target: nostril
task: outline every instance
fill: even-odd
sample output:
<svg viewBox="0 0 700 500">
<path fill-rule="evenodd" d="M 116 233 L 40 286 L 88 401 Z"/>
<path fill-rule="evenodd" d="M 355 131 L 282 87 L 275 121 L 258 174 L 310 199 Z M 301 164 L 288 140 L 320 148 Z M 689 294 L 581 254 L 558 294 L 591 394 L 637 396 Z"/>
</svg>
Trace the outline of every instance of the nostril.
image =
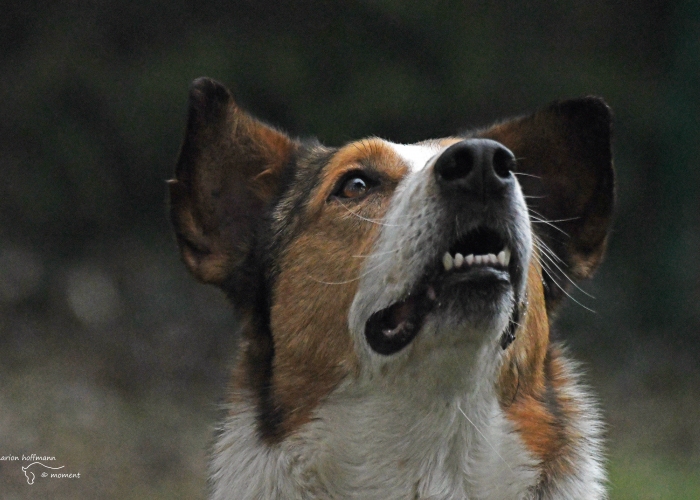
<svg viewBox="0 0 700 500">
<path fill-rule="evenodd" d="M 465 178 L 472 170 L 476 162 L 475 153 L 471 147 L 456 147 L 450 153 L 452 154 L 443 154 L 438 160 L 434 168 L 444 182 L 450 182 L 461 178 Z"/>
<path fill-rule="evenodd" d="M 515 168 L 515 159 L 512 153 L 506 148 L 499 147 L 494 151 L 493 160 L 493 167 L 496 174 L 502 178 L 508 178 L 510 174 Z"/>
</svg>

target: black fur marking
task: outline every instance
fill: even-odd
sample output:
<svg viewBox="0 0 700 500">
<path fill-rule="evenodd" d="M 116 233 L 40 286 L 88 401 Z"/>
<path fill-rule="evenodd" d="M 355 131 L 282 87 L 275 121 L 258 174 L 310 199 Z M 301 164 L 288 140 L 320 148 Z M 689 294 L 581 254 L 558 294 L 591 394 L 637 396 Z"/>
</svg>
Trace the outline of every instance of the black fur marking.
<svg viewBox="0 0 700 500">
<path fill-rule="evenodd" d="M 257 396 L 257 418 L 259 435 L 264 441 L 277 442 L 282 438 L 282 424 L 285 419 L 287 409 L 280 406 L 274 393 L 272 383 L 275 348 L 270 323 L 270 314 L 272 303 L 272 293 L 280 271 L 278 264 L 285 250 L 299 233 L 309 195 L 319 179 L 320 174 L 335 151 L 320 147 L 317 142 L 309 142 L 301 147 L 299 151 L 288 163 L 283 170 L 276 197 L 268 204 L 265 214 L 256 230 L 254 251 L 249 255 L 244 266 L 247 270 L 242 281 L 227 281 L 224 287 L 234 304 L 249 303 L 252 307 L 252 322 L 248 334 L 251 338 L 248 350 L 249 369 L 253 370 L 254 390 Z"/>
<path fill-rule="evenodd" d="M 520 324 L 522 313 L 522 304 L 514 308 L 514 309 L 509 320 L 509 323 L 506 329 L 503 333 L 500 340 L 500 345 L 505 351 L 511 343 L 516 339 L 516 332 Z"/>
<path fill-rule="evenodd" d="M 500 342 L 500 344 L 503 350 L 506 350 L 510 344 L 514 341 L 516 337 L 515 335 L 516 325 L 511 321 L 506 329 L 502 335 Z"/>
<path fill-rule="evenodd" d="M 270 324 L 270 307 L 268 285 L 258 295 L 255 318 L 253 327 L 258 338 L 255 355 L 251 361 L 259 371 L 256 380 L 258 385 L 255 389 L 258 396 L 258 430 L 262 439 L 267 440 L 274 440 L 280 436 L 280 429 L 284 416 L 281 408 L 275 403 L 271 381 L 273 373 L 272 369 L 275 350 Z"/>
<path fill-rule="evenodd" d="M 556 429 L 563 434 L 563 430 L 566 426 L 562 424 L 565 421 L 566 417 L 559 402 L 557 392 L 552 383 L 551 376 L 547 376 L 545 379 L 545 388 L 543 400 L 547 409 L 554 417 L 554 422 L 563 422 L 559 425 L 562 429 Z"/>
<path fill-rule="evenodd" d="M 280 425 L 284 419 L 281 409 L 275 404 L 271 381 L 274 355 L 274 343 L 270 326 L 271 290 L 273 286 L 273 279 L 269 273 L 271 259 L 266 250 L 269 245 L 263 244 L 270 239 L 270 212 L 277 202 L 273 201 L 267 206 L 267 212 L 261 219 L 261 224 L 255 228 L 255 238 L 256 244 L 241 267 L 246 272 L 240 272 L 225 282 L 222 286 L 233 303 L 243 309 L 252 309 L 251 322 L 245 333 L 249 341 L 246 346 L 249 375 L 248 380 L 253 383 L 252 389 L 257 396 L 258 428 L 261 438 L 265 440 L 274 440 L 279 434 Z"/>
<path fill-rule="evenodd" d="M 321 173 L 337 150 L 323 147 L 315 140 L 302 145 L 296 163 L 286 171 L 282 180 L 281 193 L 277 199 L 268 223 L 272 229 L 271 236 L 267 241 L 266 254 L 271 264 L 268 270 L 274 278 L 280 272 L 275 263 L 279 262 L 282 252 L 298 235 L 302 227 L 300 223 L 305 212 L 305 208 L 309 195 L 318 183 Z"/>
<path fill-rule="evenodd" d="M 571 428 L 569 424 L 570 418 L 561 404 L 560 395 L 553 384 L 554 375 L 552 372 L 552 351 L 556 346 L 550 344 L 545 360 L 545 389 L 543 397 L 543 401 L 549 413 L 553 416 L 558 437 L 564 445 L 570 444 L 571 438 L 569 434 L 565 431 Z"/>
</svg>

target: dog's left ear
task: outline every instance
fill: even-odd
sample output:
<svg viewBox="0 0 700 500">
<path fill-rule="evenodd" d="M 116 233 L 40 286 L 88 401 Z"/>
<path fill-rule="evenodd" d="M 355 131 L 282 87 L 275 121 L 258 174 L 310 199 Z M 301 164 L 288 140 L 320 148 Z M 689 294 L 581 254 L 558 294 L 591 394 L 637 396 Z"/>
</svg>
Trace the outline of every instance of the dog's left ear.
<svg viewBox="0 0 700 500">
<path fill-rule="evenodd" d="M 614 202 L 614 178 L 611 149 L 612 116 L 609 108 L 601 98 L 586 97 L 578 99 L 556 102 L 535 114 L 495 125 L 477 135 L 503 143 L 515 154 L 517 163 L 516 175 L 525 195 L 536 236 L 541 240 L 540 256 L 544 269 L 548 311 L 558 302 L 569 284 L 569 279 L 589 278 L 601 261 L 606 245 Z"/>
</svg>

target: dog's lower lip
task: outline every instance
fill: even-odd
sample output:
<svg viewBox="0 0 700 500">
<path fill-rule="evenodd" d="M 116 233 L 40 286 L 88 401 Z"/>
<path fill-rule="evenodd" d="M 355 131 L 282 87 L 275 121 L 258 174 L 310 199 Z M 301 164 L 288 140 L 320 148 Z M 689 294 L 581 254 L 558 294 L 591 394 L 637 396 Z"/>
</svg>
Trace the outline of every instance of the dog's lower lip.
<svg viewBox="0 0 700 500">
<path fill-rule="evenodd" d="M 433 307 L 437 297 L 436 292 L 432 285 L 422 289 L 420 293 L 412 293 L 408 297 L 372 314 L 365 325 L 365 335 L 370 346 L 375 352 L 384 355 L 389 355 L 399 351 L 411 342 L 421 328 L 425 317 Z"/>
<path fill-rule="evenodd" d="M 483 281 L 498 281 L 507 283 L 511 282 L 509 270 L 507 269 L 489 266 L 481 266 L 455 272 L 443 273 L 440 278 L 441 289 L 448 289 L 452 286 L 464 283 L 469 283 L 473 285 Z"/>
</svg>

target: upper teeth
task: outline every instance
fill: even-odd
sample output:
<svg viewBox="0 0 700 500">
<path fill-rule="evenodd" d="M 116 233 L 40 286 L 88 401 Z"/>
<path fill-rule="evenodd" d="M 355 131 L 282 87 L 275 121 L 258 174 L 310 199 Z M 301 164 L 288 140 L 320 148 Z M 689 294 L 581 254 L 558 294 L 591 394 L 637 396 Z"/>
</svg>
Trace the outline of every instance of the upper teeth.
<svg viewBox="0 0 700 500">
<path fill-rule="evenodd" d="M 477 255 L 471 254 L 465 256 L 460 253 L 457 253 L 453 255 L 446 251 L 443 257 L 442 262 L 445 270 L 448 271 L 453 268 L 458 269 L 464 265 L 468 266 L 477 265 L 498 265 L 505 267 L 509 265 L 511 254 L 510 249 L 506 247 L 496 255 L 492 254 Z"/>
</svg>

